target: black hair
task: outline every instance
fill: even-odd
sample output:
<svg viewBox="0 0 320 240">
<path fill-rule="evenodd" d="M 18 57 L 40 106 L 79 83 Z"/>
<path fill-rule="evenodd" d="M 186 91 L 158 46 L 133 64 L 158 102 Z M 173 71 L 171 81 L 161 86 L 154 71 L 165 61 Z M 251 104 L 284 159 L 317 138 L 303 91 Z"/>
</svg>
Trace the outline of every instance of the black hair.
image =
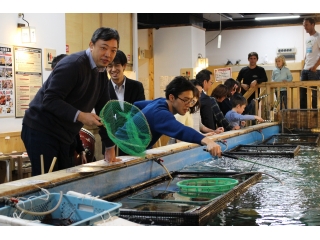
<svg viewBox="0 0 320 240">
<path fill-rule="evenodd" d="M 308 17 L 304 19 L 304 21 L 308 21 L 310 24 L 314 24 L 315 26 L 315 19 L 311 17 Z"/>
<path fill-rule="evenodd" d="M 235 96 L 234 94 L 231 98 L 231 102 L 232 108 L 234 108 L 238 105 L 243 106 L 241 105 L 246 105 L 247 103 L 247 102 L 246 98 L 241 95 L 237 94 Z"/>
<path fill-rule="evenodd" d="M 197 72 L 196 79 L 199 83 L 201 87 L 203 87 L 203 83 L 205 80 L 208 81 L 210 80 L 210 75 L 212 75 L 212 72 L 206 69 L 201 70 L 198 74 Z"/>
<path fill-rule="evenodd" d="M 195 105 L 191 107 L 190 108 L 190 114 L 192 114 L 196 112 L 200 109 L 201 106 L 200 101 L 200 93 L 199 91 L 195 86 L 194 91 L 194 97 L 198 98 L 197 99 L 197 101 Z"/>
<path fill-rule="evenodd" d="M 127 58 L 125 54 L 120 50 L 117 50 L 116 56 L 115 57 L 113 61 L 114 64 L 121 64 L 122 66 L 126 64 L 127 64 Z"/>
<path fill-rule="evenodd" d="M 61 54 L 53 58 L 51 65 L 51 68 L 54 69 L 58 62 L 65 57 L 69 55 L 66 54 Z"/>
<path fill-rule="evenodd" d="M 237 81 L 232 78 L 230 78 L 228 79 L 224 82 L 224 84 L 228 89 L 228 93 L 227 97 L 231 97 L 231 92 L 236 84 L 238 84 L 235 82 Z"/>
<path fill-rule="evenodd" d="M 258 55 L 256 52 L 250 52 L 248 55 L 248 59 L 252 56 L 256 56 L 257 60 L 258 58 L 259 60 Z"/>
<path fill-rule="evenodd" d="M 117 40 L 118 46 L 119 47 L 120 38 L 119 34 L 117 30 L 112 28 L 100 27 L 93 33 L 91 40 L 91 41 L 94 45 L 98 40 L 108 41 L 113 39 Z"/>
<path fill-rule="evenodd" d="M 176 98 L 183 92 L 191 90 L 193 93 L 194 96 L 195 94 L 195 86 L 188 80 L 185 77 L 181 76 L 177 76 L 166 86 L 165 93 L 166 99 L 169 99 L 169 95 L 171 94 Z"/>
<path fill-rule="evenodd" d="M 192 80 L 188 80 L 195 86 L 201 86 L 202 87 L 200 83 L 198 83 L 200 82 L 195 79 L 190 79 Z"/>
<path fill-rule="evenodd" d="M 240 81 L 236 80 L 236 83 L 237 87 L 236 92 L 240 93 L 241 91 L 241 85 Z"/>
</svg>

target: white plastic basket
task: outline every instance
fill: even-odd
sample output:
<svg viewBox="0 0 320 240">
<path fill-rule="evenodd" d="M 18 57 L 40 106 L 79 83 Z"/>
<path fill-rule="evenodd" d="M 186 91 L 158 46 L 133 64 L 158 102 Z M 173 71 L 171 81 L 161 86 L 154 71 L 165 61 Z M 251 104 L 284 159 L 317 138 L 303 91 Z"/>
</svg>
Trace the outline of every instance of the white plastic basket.
<svg viewBox="0 0 320 240">
<path fill-rule="evenodd" d="M 81 198 L 64 194 L 63 195 L 62 200 L 57 209 L 51 213 L 50 212 L 52 219 L 66 219 L 71 221 L 70 226 L 92 226 L 96 222 L 105 220 L 113 216 L 119 216 L 119 208 L 123 205 L 120 203 L 115 203 L 93 198 Z M 25 201 L 19 201 L 19 207 L 31 212 L 44 212 L 49 211 L 55 207 L 59 201 L 60 197 L 60 193 L 51 193 L 47 199 L 48 195 L 39 196 Z M 14 207 L 6 206 L 0 209 L 0 214 L 9 217 L 18 216 L 22 220 L 27 220 L 33 222 L 38 222 L 44 220 L 46 216 L 38 216 L 23 212 Z M 42 224 L 47 226 L 49 224 Z"/>
</svg>

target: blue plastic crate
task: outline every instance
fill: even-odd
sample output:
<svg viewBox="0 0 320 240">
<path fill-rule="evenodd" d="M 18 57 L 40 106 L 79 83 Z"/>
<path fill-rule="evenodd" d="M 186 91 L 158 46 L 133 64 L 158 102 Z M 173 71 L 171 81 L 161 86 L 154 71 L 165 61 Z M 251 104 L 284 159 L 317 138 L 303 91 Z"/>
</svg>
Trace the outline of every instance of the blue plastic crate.
<svg viewBox="0 0 320 240">
<path fill-rule="evenodd" d="M 64 194 L 62 200 L 59 206 L 56 210 L 51 213 L 52 219 L 70 219 L 72 223 L 70 226 L 92 226 L 95 222 L 107 219 L 112 216 L 119 216 L 119 208 L 123 205 L 120 203 L 115 203 L 93 198 L 80 198 Z M 31 212 L 44 212 L 48 211 L 52 209 L 56 206 L 59 201 L 60 197 L 60 193 L 51 193 L 48 200 L 44 200 L 48 197 L 44 195 L 37 197 L 24 201 L 19 201 L 19 206 L 24 209 Z M 20 217 L 21 211 L 14 207 L 6 206 L 0 209 L 0 214 L 9 217 L 13 217 L 14 212 L 22 219 L 32 221 L 38 220 L 41 221 L 46 217 L 44 216 L 38 216 L 30 214 L 23 212 Z"/>
</svg>

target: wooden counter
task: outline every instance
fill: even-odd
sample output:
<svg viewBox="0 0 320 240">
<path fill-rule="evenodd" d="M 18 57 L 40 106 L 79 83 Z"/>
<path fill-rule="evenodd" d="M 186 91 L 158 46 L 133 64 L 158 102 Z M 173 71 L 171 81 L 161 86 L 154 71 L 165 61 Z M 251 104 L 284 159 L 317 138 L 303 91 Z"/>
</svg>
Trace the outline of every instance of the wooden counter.
<svg viewBox="0 0 320 240">
<path fill-rule="evenodd" d="M 67 169 L 32 177 L 6 183 L 0 184 L 0 196 L 15 196 L 25 192 L 37 191 L 40 188 L 50 188 L 61 183 L 74 181 L 88 177 L 88 176 L 123 168 L 143 162 L 149 161 L 155 158 L 170 155 L 174 153 L 198 147 L 200 145 L 184 142 L 180 142 L 178 143 L 148 150 L 145 158 L 142 158 L 130 156 L 124 156 L 122 162 L 114 163 L 108 163 L 102 160 Z M 272 126 L 278 125 L 278 122 L 273 122 L 271 123 L 264 123 L 244 128 L 244 129 L 229 131 L 209 137 L 216 141 L 238 136 L 243 134 L 252 132 Z M 92 172 L 82 173 L 78 172 L 79 168 L 85 168 L 89 169 L 93 169 Z"/>
</svg>

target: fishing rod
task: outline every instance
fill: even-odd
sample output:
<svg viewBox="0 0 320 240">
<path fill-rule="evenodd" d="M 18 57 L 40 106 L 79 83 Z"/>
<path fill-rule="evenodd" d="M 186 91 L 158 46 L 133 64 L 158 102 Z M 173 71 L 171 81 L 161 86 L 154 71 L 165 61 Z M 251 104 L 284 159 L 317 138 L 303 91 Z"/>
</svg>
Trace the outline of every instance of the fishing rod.
<svg viewBox="0 0 320 240">
<path fill-rule="evenodd" d="M 222 156 L 230 158 L 235 159 L 242 161 L 248 162 L 254 164 L 259 165 L 270 168 L 284 172 L 295 174 L 298 174 L 290 171 L 289 171 L 277 168 L 270 166 L 264 164 L 258 163 L 251 161 L 240 158 L 236 156 L 231 155 L 223 153 L 221 153 L 221 157 Z M 202 149 L 207 152 L 209 151 L 206 149 Z"/>
<path fill-rule="evenodd" d="M 270 168 L 281 171 L 290 173 L 295 174 L 296 174 L 296 173 L 289 171 L 285 170 L 270 166 L 264 164 L 258 163 L 251 161 L 240 158 L 236 156 L 231 155 L 223 153 L 221 155 L 225 157 L 231 158 L 247 162 L 252 163 L 258 165 L 259 165 Z"/>
<path fill-rule="evenodd" d="M 263 95 L 257 98 L 254 98 L 254 100 L 259 100 L 263 98 L 268 96 L 268 94 L 264 94 L 266 95 Z"/>
</svg>

